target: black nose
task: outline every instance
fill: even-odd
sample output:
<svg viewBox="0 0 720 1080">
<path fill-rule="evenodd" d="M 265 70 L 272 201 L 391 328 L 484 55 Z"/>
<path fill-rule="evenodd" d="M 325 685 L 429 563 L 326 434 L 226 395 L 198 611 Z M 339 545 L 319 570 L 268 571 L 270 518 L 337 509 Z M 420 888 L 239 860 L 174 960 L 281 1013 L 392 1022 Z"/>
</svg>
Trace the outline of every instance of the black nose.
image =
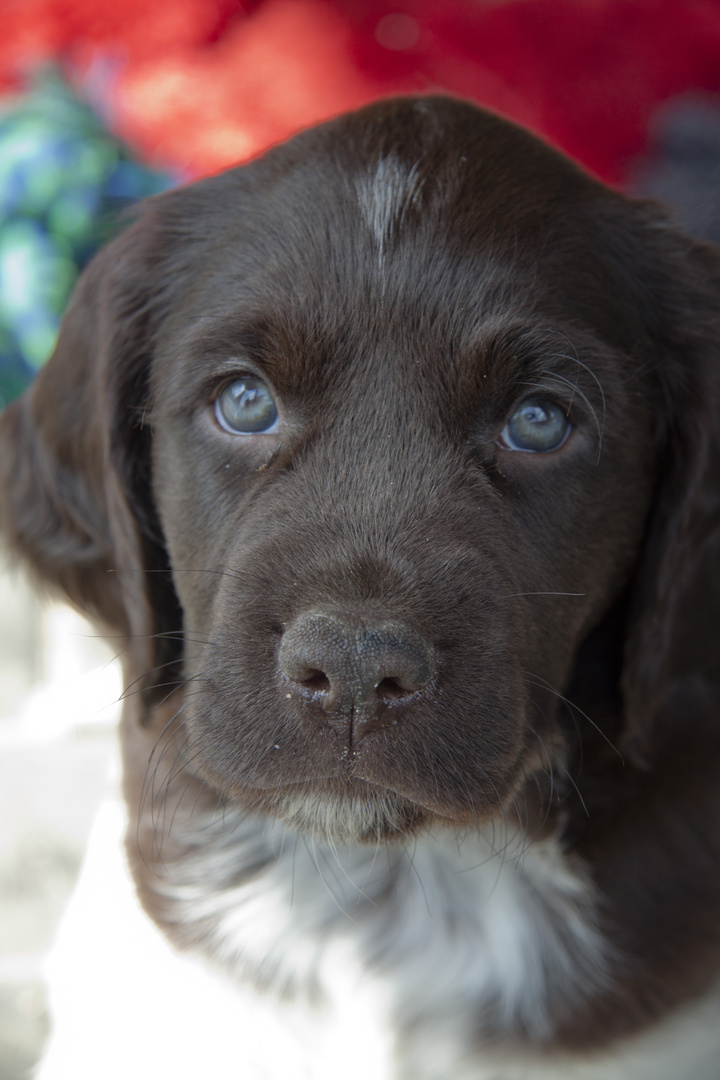
<svg viewBox="0 0 720 1080">
<path fill-rule="evenodd" d="M 284 675 L 305 692 L 312 692 L 328 712 L 347 713 L 360 706 L 370 706 L 406 697 L 426 686 L 432 676 L 434 667 L 432 650 L 417 631 L 402 622 L 358 620 L 312 611 L 298 619 L 284 634 L 279 651 L 279 666 Z"/>
</svg>

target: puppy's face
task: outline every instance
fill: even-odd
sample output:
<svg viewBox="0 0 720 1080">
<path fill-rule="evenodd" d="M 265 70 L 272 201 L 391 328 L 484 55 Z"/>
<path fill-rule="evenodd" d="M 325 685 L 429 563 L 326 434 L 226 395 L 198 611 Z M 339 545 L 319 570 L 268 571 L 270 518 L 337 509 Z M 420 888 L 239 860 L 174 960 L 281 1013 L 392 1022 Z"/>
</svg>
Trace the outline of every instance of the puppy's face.
<svg viewBox="0 0 720 1080">
<path fill-rule="evenodd" d="M 623 592 L 637 561 L 653 489 L 660 409 L 651 364 L 652 346 L 612 236 L 629 213 L 624 203 L 522 132 L 458 103 L 421 101 L 380 106 L 306 134 L 253 165 L 169 197 L 168 216 L 184 222 L 183 275 L 175 277 L 174 299 L 156 330 L 144 422 L 151 425 L 151 487 L 183 616 L 185 697 L 182 719 L 187 756 L 211 786 L 245 807 L 275 814 L 297 827 L 359 838 L 397 835 L 437 818 L 460 826 L 509 814 L 531 787 L 546 801 L 565 752 L 557 711 L 583 643 Z"/>
</svg>

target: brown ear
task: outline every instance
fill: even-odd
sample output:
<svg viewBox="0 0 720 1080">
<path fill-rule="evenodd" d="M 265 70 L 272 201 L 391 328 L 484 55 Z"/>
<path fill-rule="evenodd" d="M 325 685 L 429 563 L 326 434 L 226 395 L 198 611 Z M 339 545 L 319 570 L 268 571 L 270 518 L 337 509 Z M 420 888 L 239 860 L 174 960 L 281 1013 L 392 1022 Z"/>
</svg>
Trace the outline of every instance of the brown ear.
<svg viewBox="0 0 720 1080">
<path fill-rule="evenodd" d="M 0 415 L 0 523 L 10 551 L 27 564 L 40 582 L 62 591 L 69 600 L 110 632 L 125 638 L 137 665 L 147 670 L 164 661 L 162 643 L 180 629 L 179 610 L 167 572 L 167 561 L 149 494 L 149 433 L 141 427 L 151 346 L 151 297 L 158 294 L 157 278 L 153 290 L 146 256 L 148 229 L 141 221 L 106 248 L 84 271 L 64 320 L 55 352 L 28 392 Z M 159 626 L 154 612 L 166 613 Z"/>
<path fill-rule="evenodd" d="M 662 398 L 659 406 L 666 418 L 661 436 L 659 486 L 633 594 L 623 684 L 627 718 L 627 749 L 639 759 L 650 759 L 660 747 L 678 746 L 711 720 L 708 710 L 716 709 L 720 669 L 720 253 L 708 245 L 696 244 L 661 225 L 654 218 L 652 265 L 647 263 L 641 282 L 647 308 L 646 319 L 657 348 L 657 372 Z"/>
</svg>

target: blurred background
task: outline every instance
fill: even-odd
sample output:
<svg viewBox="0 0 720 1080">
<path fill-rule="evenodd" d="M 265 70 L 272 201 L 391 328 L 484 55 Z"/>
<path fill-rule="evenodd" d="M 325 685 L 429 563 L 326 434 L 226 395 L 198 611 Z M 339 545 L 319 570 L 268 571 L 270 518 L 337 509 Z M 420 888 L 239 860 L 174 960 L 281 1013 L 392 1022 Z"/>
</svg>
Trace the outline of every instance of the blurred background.
<svg viewBox="0 0 720 1080">
<path fill-rule="evenodd" d="M 136 200 L 246 160 L 299 129 L 388 94 L 443 92 L 470 98 L 533 129 L 603 180 L 627 191 L 658 196 L 672 204 L 678 221 L 692 234 L 720 241 L 720 0 L 374 0 L 42 0 L 0 0 L 0 409 L 23 393 L 53 350 L 59 322 L 77 276 L 98 248 L 122 226 L 122 211 Z M 118 780 L 114 734 L 123 686 L 113 651 L 76 612 L 38 595 L 5 562 L 0 539 L 0 1078 L 27 1080 L 47 1032 L 42 962 L 78 871 L 95 808 Z"/>
</svg>

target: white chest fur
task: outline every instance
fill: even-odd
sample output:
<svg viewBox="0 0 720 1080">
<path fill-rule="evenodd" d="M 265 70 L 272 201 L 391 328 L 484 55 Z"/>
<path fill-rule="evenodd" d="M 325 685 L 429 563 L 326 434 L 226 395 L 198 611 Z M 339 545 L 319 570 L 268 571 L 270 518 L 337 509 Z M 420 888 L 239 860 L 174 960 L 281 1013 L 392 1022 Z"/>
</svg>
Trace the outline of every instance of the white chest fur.
<svg viewBox="0 0 720 1080">
<path fill-rule="evenodd" d="M 356 970 L 359 983 L 373 979 L 383 986 L 383 1010 L 395 1030 L 447 1013 L 470 1030 L 484 1014 L 493 1030 L 524 1028 L 539 1037 L 547 1034 L 549 1000 L 602 984 L 606 967 L 603 942 L 595 927 L 592 892 L 578 870 L 573 870 L 553 840 L 523 850 L 521 838 L 442 830 L 402 845 L 342 847 L 301 839 L 268 819 L 220 818 L 194 820 L 192 854 L 157 888 L 169 902 L 169 916 L 185 927 L 195 922 L 211 925 L 204 938 L 221 961 L 272 990 L 339 1002 L 351 971 Z M 238 868 L 261 866 L 255 875 L 238 875 Z"/>
<path fill-rule="evenodd" d="M 717 1028 L 717 999 L 708 1001 L 606 1057 L 545 1062 L 497 1057 L 478 1049 L 470 1035 L 474 1003 L 488 1001 L 508 1023 L 518 1017 L 540 1029 L 546 1018 L 543 993 L 548 974 L 572 993 L 578 955 L 583 978 L 604 978 L 602 950 L 592 924 L 592 907 L 585 883 L 570 871 L 553 845 L 539 845 L 523 856 L 509 850 L 491 859 L 483 838 L 466 838 L 459 846 L 428 839 L 389 866 L 387 853 L 359 851 L 350 867 L 321 851 L 285 841 L 272 868 L 243 886 L 214 888 L 186 885 L 181 900 L 188 917 L 212 916 L 218 925 L 215 947 L 241 967 L 270 959 L 271 982 L 290 986 L 311 975 L 316 994 L 256 993 L 250 985 L 173 950 L 140 909 L 121 854 L 122 810 L 112 803 L 100 813 L 81 881 L 67 916 L 50 967 L 54 1035 L 37 1080 L 157 1080 L 168 1075 L 178 1080 L 209 1076 L 216 1080 L 368 1080 L 639 1080 L 716 1080 L 720 1037 Z M 281 842 L 271 829 L 262 842 Z M 549 914 L 552 904 L 563 913 L 560 921 Z"/>
</svg>

